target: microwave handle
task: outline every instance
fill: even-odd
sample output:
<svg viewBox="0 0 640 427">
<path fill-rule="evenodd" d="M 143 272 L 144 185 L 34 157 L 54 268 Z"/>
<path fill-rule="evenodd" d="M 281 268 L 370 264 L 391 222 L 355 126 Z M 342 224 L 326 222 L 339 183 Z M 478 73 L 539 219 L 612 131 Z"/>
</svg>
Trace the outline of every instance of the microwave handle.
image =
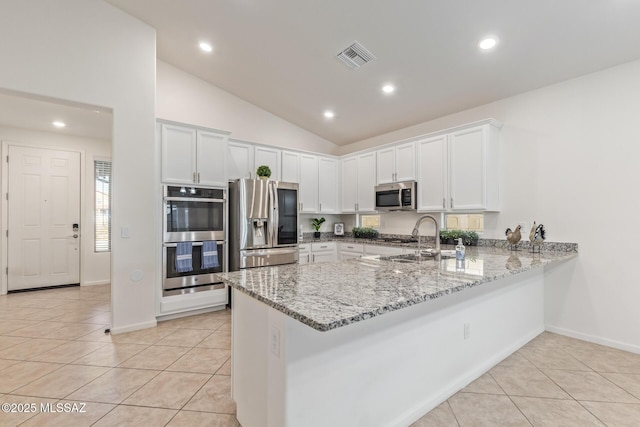
<svg viewBox="0 0 640 427">
<path fill-rule="evenodd" d="M 402 208 L 403 194 L 403 189 L 401 188 L 399 189 L 398 190 L 398 205 L 397 203 L 398 208 Z"/>
</svg>

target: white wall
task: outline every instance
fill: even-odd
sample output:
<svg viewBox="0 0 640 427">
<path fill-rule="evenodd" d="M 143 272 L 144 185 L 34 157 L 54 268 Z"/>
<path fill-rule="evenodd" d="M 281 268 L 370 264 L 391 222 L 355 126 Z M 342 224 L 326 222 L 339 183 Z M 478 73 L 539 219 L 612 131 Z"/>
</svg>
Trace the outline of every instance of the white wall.
<svg viewBox="0 0 640 427">
<path fill-rule="evenodd" d="M 94 221 L 94 205 L 95 201 L 94 194 L 95 189 L 93 171 L 93 163 L 95 158 L 111 158 L 111 141 L 62 135 L 48 132 L 42 132 L 0 125 L 0 141 L 15 145 L 32 146 L 43 148 L 66 150 L 81 152 L 81 160 L 83 164 L 81 182 L 81 284 L 103 284 L 110 283 L 110 253 L 94 253 L 95 244 Z M 0 169 L 7 163 L 1 162 Z"/>
<path fill-rule="evenodd" d="M 157 62 L 157 114 L 158 118 L 229 131 L 232 132 L 231 138 L 258 143 L 327 154 L 333 154 L 337 149 L 336 145 L 283 119 L 268 112 L 198 78 L 162 61 Z"/>
<path fill-rule="evenodd" d="M 640 128 L 637 124 L 640 102 L 640 60 L 478 107 L 388 134 L 355 143 L 343 148 L 341 152 L 346 153 L 490 117 L 496 118 L 504 123 L 501 135 L 501 213 L 488 215 L 486 237 L 503 238 L 504 229 L 524 220 L 542 222 L 546 227 L 549 241 L 578 242 L 580 255 L 577 260 L 549 270 L 547 276 L 546 299 L 546 321 L 549 329 L 582 338 L 640 352 L 640 311 L 638 307 L 640 288 L 634 268 L 637 228 L 634 221 L 640 217 L 640 200 L 637 172 L 640 156 Z"/>
<path fill-rule="evenodd" d="M 0 15 L 0 85 L 5 89 L 111 108 L 114 116 L 112 149 L 113 173 L 113 229 L 111 277 L 112 281 L 112 331 L 116 332 L 155 325 L 156 295 L 159 282 L 159 229 L 160 213 L 158 209 L 159 152 L 154 142 L 155 122 L 155 30 L 143 23 L 99 0 L 3 0 Z M 119 231 L 123 225 L 129 227 L 131 235 L 128 239 L 119 238 Z"/>
</svg>

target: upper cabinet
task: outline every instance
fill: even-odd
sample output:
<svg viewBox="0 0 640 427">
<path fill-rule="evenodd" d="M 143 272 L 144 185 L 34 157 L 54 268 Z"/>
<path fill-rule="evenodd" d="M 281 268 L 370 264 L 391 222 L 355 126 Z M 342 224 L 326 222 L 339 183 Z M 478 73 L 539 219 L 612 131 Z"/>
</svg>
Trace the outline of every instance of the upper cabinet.
<svg viewBox="0 0 640 427">
<path fill-rule="evenodd" d="M 317 156 L 309 154 L 300 154 L 300 169 L 299 192 L 300 212 L 307 213 L 313 213 L 318 212 L 319 208 L 318 195 L 318 160 Z"/>
<path fill-rule="evenodd" d="M 375 211 L 376 160 L 376 152 L 365 153 L 341 159 L 342 167 L 342 212 L 347 213 L 361 212 L 362 213 Z"/>
<path fill-rule="evenodd" d="M 377 183 L 381 184 L 394 182 L 416 180 L 416 155 L 414 142 L 409 142 L 395 145 L 377 151 L 377 159 L 376 163 L 377 175 Z"/>
<path fill-rule="evenodd" d="M 289 181 L 285 177 L 285 172 L 292 182 L 299 182 L 299 208 L 301 213 L 339 213 L 338 200 L 338 168 L 336 159 L 304 153 L 291 153 L 283 151 L 282 164 L 283 181 Z M 295 175 L 293 170 L 297 170 L 299 179 L 294 181 Z M 293 160 L 297 158 L 298 162 L 296 167 Z"/>
<path fill-rule="evenodd" d="M 338 196 L 339 192 L 338 186 L 339 180 L 338 162 L 336 159 L 324 157 L 318 157 L 318 191 L 319 213 L 339 213 L 339 200 Z"/>
<path fill-rule="evenodd" d="M 225 152 L 227 143 L 227 133 L 210 131 L 192 127 L 161 123 L 160 126 L 162 174 L 162 182 L 169 184 L 194 184 L 208 186 L 227 186 L 227 176 Z"/>
<path fill-rule="evenodd" d="M 254 159 L 254 166 L 253 171 L 255 177 L 255 172 L 259 166 L 264 165 L 268 166 L 271 171 L 270 179 L 272 180 L 281 181 L 281 150 L 274 148 L 258 146 L 255 146 Z"/>
<path fill-rule="evenodd" d="M 462 128 L 443 134 L 426 138 L 417 142 L 418 174 L 418 210 L 425 211 L 499 211 L 499 135 L 500 123 L 494 120 L 488 120 L 481 124 Z"/>
<path fill-rule="evenodd" d="M 300 153 L 288 151 L 283 150 L 281 160 L 281 180 L 285 182 L 289 182 L 300 183 Z"/>
<path fill-rule="evenodd" d="M 227 156 L 228 164 L 228 179 L 233 180 L 245 178 L 256 178 L 255 171 L 253 167 L 254 163 L 254 146 L 250 144 L 235 140 L 230 139 L 228 142 Z"/>
</svg>

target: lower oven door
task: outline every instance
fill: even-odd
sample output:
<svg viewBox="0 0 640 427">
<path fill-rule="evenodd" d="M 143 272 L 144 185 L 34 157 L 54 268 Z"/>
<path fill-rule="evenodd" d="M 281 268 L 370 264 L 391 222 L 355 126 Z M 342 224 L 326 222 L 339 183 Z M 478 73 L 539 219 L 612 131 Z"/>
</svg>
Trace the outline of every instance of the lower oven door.
<svg viewBox="0 0 640 427">
<path fill-rule="evenodd" d="M 176 243 L 165 243 L 163 246 L 163 296 L 186 294 L 202 291 L 224 289 L 225 285 L 216 273 L 220 273 L 225 271 L 225 242 L 218 240 L 217 245 L 218 260 L 219 266 L 211 268 L 202 268 L 202 242 L 192 242 L 192 271 L 188 272 L 176 272 Z"/>
</svg>

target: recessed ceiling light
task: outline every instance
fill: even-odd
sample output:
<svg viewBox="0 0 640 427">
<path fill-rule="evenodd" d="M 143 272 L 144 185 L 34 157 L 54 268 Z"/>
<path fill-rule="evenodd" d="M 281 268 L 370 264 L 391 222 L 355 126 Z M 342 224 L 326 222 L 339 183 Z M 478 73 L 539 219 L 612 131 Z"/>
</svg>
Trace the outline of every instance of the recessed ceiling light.
<svg viewBox="0 0 640 427">
<path fill-rule="evenodd" d="M 333 111 L 328 110 L 324 112 L 324 117 L 330 119 L 334 117 L 335 115 Z"/>
<path fill-rule="evenodd" d="M 394 86 L 390 84 L 387 84 L 383 86 L 382 89 L 383 92 L 389 94 L 394 92 L 395 91 L 395 87 Z"/>
<path fill-rule="evenodd" d="M 51 123 L 56 127 L 59 128 L 63 128 L 67 125 L 63 122 L 61 121 L 55 121 Z"/>
<path fill-rule="evenodd" d="M 204 42 L 200 42 L 199 45 L 200 49 L 206 52 L 212 52 L 212 48 L 211 44 Z"/>
<path fill-rule="evenodd" d="M 494 37 L 489 37 L 482 39 L 478 44 L 479 47 L 484 50 L 488 50 L 494 48 L 497 43 L 497 39 Z"/>
</svg>

